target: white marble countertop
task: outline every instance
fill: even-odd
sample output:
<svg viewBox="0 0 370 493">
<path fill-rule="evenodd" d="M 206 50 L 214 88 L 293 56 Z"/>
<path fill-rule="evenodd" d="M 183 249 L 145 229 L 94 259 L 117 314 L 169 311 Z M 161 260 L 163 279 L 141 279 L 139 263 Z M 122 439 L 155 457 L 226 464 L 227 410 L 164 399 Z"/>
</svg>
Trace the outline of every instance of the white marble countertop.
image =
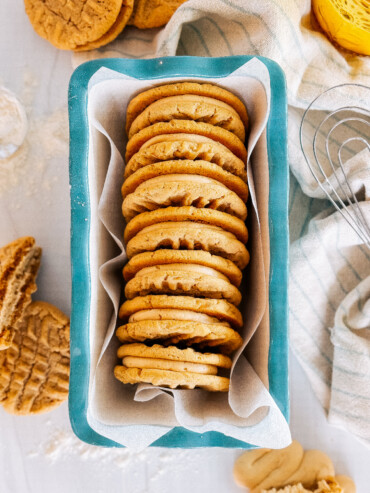
<svg viewBox="0 0 370 493">
<path fill-rule="evenodd" d="M 29 234 L 35 236 L 39 245 L 43 246 L 43 261 L 38 280 L 39 288 L 36 297 L 55 304 L 69 314 L 70 304 L 68 144 L 66 112 L 67 88 L 72 69 L 70 53 L 56 50 L 37 36 L 32 29 L 24 12 L 23 2 L 4 0 L 0 4 L 0 84 L 14 91 L 25 102 L 30 122 L 30 139 L 28 152 L 16 173 L 0 164 L 0 243 L 4 244 L 18 236 Z M 69 424 L 67 403 L 47 415 L 28 417 L 10 416 L 0 408 L 0 493 L 58 493 L 103 492 L 158 493 L 191 491 L 195 493 L 210 491 L 217 493 L 242 491 L 232 481 L 232 465 L 240 451 L 219 449 L 178 450 L 150 449 L 136 455 L 125 450 L 101 449 L 83 444 L 73 435 Z M 369 474 L 370 452 L 348 433 L 328 425 L 324 412 L 316 399 L 300 366 L 292 356 L 290 371 L 292 436 L 308 448 L 319 448 L 331 456 L 338 472 L 352 476 L 356 482 L 359 493 L 369 493 Z"/>
</svg>

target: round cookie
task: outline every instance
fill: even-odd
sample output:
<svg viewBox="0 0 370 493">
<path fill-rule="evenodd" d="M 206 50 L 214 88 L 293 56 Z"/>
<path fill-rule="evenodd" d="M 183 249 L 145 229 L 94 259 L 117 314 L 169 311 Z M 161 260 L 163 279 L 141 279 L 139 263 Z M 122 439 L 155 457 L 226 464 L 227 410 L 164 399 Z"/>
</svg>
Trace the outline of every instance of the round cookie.
<svg viewBox="0 0 370 493">
<path fill-rule="evenodd" d="M 223 88 L 213 84 L 186 81 L 163 85 L 151 88 L 146 91 L 142 92 L 132 99 L 129 104 L 127 109 L 126 124 L 126 132 L 128 133 L 130 127 L 135 118 L 151 104 L 156 101 L 165 97 L 191 94 L 201 96 L 210 97 L 226 103 L 232 107 L 239 115 L 246 128 L 248 128 L 248 118 L 247 111 L 244 104 L 239 98 L 229 91 Z"/>
<path fill-rule="evenodd" d="M 199 223 L 213 226 L 217 226 L 235 235 L 237 239 L 244 243 L 248 242 L 248 231 L 244 222 L 240 219 L 223 212 L 212 209 L 199 208 L 190 206 L 184 206 L 182 207 L 169 207 L 139 214 L 127 224 L 124 233 L 124 239 L 125 243 L 129 242 L 135 235 L 145 228 L 159 223 L 168 222 L 178 223 L 179 222 L 190 222 Z"/>
<path fill-rule="evenodd" d="M 72 50 L 80 46 L 96 40 L 100 38 L 109 30 L 116 20 L 122 8 L 122 0 L 76 0 L 73 2 L 61 2 L 50 0 L 25 0 L 25 10 L 35 31 L 42 37 L 46 39 L 56 47 L 61 49 Z"/>
<path fill-rule="evenodd" d="M 0 351 L 8 348 L 11 344 L 19 322 L 21 319 L 26 308 L 31 302 L 31 294 L 37 290 L 36 282 L 36 278 L 40 264 L 42 249 L 36 246 L 34 237 L 22 237 L 1 248 L 0 249 Z"/>
<path fill-rule="evenodd" d="M 138 383 L 150 383 L 156 386 L 173 388 L 192 389 L 198 387 L 209 391 L 218 392 L 227 392 L 229 388 L 229 379 L 227 378 L 214 375 L 204 375 L 196 373 L 164 370 L 154 369 L 128 368 L 121 366 L 116 366 L 114 370 L 115 377 L 123 383 L 135 384 Z"/>
<path fill-rule="evenodd" d="M 188 221 L 189 222 L 165 222 L 152 225 L 143 229 L 128 242 L 126 246 L 126 252 L 129 259 L 136 255 L 146 251 L 153 251 L 160 248 L 196 250 L 200 249 L 225 258 L 233 262 L 241 269 L 245 268 L 249 260 L 249 254 L 244 244 L 239 241 L 233 234 L 228 232 L 217 226 L 203 225 L 201 227 L 196 223 Z"/>
<path fill-rule="evenodd" d="M 208 208 L 221 211 L 237 217 L 244 221 L 247 216 L 247 209 L 245 203 L 238 197 L 236 193 L 230 190 L 219 182 L 208 177 L 183 174 L 175 174 L 152 178 L 138 186 L 134 192 L 126 196 L 122 205 L 122 213 L 127 223 L 136 216 L 141 213 L 162 208 L 178 206 L 182 207 L 191 206 L 199 208 Z"/>
<path fill-rule="evenodd" d="M 246 487 L 255 493 L 282 485 L 298 468 L 304 456 L 304 451 L 299 442 L 293 441 L 289 446 L 283 449 L 272 450 L 270 449 L 257 449 L 248 451 L 239 456 L 235 463 L 233 473 L 235 481 L 239 486 Z"/>
<path fill-rule="evenodd" d="M 189 310 L 167 309 L 151 309 L 147 310 L 142 310 L 133 314 L 129 317 L 128 322 L 136 322 L 144 320 L 178 320 L 191 321 L 205 323 L 210 324 L 215 323 L 219 323 L 227 327 L 231 327 L 229 323 L 210 316 L 205 314 Z"/>
<path fill-rule="evenodd" d="M 128 162 L 133 155 L 138 152 L 142 145 L 150 139 L 155 136 L 163 134 L 177 134 L 182 133 L 202 135 L 208 137 L 217 142 L 219 142 L 225 146 L 245 163 L 248 156 L 247 151 L 242 141 L 232 133 L 224 129 L 207 123 L 184 120 L 171 120 L 173 121 L 156 123 L 140 131 L 129 140 L 126 147 L 125 161 Z"/>
<path fill-rule="evenodd" d="M 150 179 L 157 177 L 161 177 L 164 175 L 184 174 L 202 176 L 216 180 L 238 195 L 246 203 L 248 196 L 248 186 L 242 179 L 224 170 L 218 165 L 203 160 L 193 161 L 185 160 L 174 160 L 154 163 L 139 169 L 128 177 L 124 182 L 121 189 L 123 198 L 136 190 L 138 186 Z"/>
<path fill-rule="evenodd" d="M 155 265 L 160 265 L 176 263 L 190 264 L 198 264 L 215 269 L 228 277 L 231 283 L 239 288 L 242 278 L 242 274 L 239 268 L 232 262 L 228 260 L 201 250 L 172 250 L 162 249 L 152 252 L 144 252 L 133 257 L 128 262 L 123 269 L 124 280 L 129 281 L 143 268 Z"/>
<path fill-rule="evenodd" d="M 186 345 L 198 344 L 203 347 L 211 347 L 218 346 L 223 353 L 230 354 L 241 346 L 243 341 L 240 335 L 236 331 L 221 324 L 207 324 L 196 322 L 169 320 L 153 321 L 150 320 L 138 322 L 128 323 L 117 328 L 116 334 L 120 342 L 124 343 L 137 342 L 143 342 L 149 340 L 161 340 L 166 345 L 172 345 L 180 342 Z"/>
<path fill-rule="evenodd" d="M 114 23 L 105 34 L 96 40 L 95 41 L 91 41 L 83 45 L 80 45 L 73 49 L 77 52 L 91 50 L 104 46 L 109 43 L 113 41 L 123 30 L 126 25 L 127 24 L 133 10 L 134 0 L 123 0 L 121 3 L 121 8 L 117 18 Z"/>
<path fill-rule="evenodd" d="M 177 294 L 216 299 L 224 299 L 237 306 L 241 303 L 241 292 L 234 286 L 221 274 L 211 268 L 197 265 L 170 264 L 148 267 L 143 269 L 132 279 L 125 285 L 125 295 L 128 300 L 138 296 L 145 296 L 149 294 Z"/>
<path fill-rule="evenodd" d="M 35 414 L 49 411 L 67 399 L 69 382 L 69 320 L 62 312 L 52 305 L 42 302 L 34 302 L 29 305 L 22 320 L 19 324 L 10 348 L 0 352 L 0 402 L 6 411 L 13 414 Z"/>
<path fill-rule="evenodd" d="M 212 353 L 201 353 L 196 351 L 192 348 L 180 349 L 174 346 L 165 347 L 157 344 L 152 346 L 148 346 L 140 343 L 134 343 L 121 346 L 118 350 L 117 355 L 120 359 L 126 356 L 135 356 L 143 358 L 158 358 L 166 360 L 195 363 L 200 364 L 205 364 L 223 368 L 230 369 L 232 364 L 231 359 L 225 355 Z"/>
<path fill-rule="evenodd" d="M 139 151 L 132 156 L 125 166 L 124 175 L 126 178 L 136 171 L 148 165 L 163 161 L 168 161 L 178 159 L 197 161 L 201 160 L 214 164 L 247 182 L 247 174 L 244 162 L 233 154 L 226 146 L 207 137 L 202 135 L 180 133 L 176 134 L 164 134 L 153 137 L 143 144 Z"/>
<path fill-rule="evenodd" d="M 245 128 L 237 112 L 228 104 L 213 98 L 187 94 L 168 97 L 158 100 L 149 105 L 143 112 L 139 114 L 133 122 L 128 133 L 129 140 L 142 129 L 159 122 L 168 122 L 172 120 L 187 120 L 208 123 L 227 130 L 234 134 L 244 143 L 245 137 Z"/>
<path fill-rule="evenodd" d="M 238 328 L 243 327 L 243 321 L 241 313 L 236 307 L 225 300 L 207 299 L 197 298 L 186 296 L 148 295 L 150 296 L 137 297 L 132 300 L 125 301 L 121 306 L 119 312 L 119 318 L 126 320 L 134 314 L 141 311 L 156 309 L 160 310 L 165 309 L 188 310 L 203 314 L 217 318 L 221 321 L 225 321 Z"/>
</svg>

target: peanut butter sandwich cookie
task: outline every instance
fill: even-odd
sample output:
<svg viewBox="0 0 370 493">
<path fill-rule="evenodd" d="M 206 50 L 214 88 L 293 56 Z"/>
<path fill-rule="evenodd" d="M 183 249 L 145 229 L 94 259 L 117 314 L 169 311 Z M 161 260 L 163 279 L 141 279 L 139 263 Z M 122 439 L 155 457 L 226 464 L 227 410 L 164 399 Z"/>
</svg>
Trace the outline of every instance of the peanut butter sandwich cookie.
<svg viewBox="0 0 370 493">
<path fill-rule="evenodd" d="M 242 201 L 246 202 L 248 195 L 248 186 L 242 179 L 224 170 L 217 165 L 203 160 L 193 161 L 192 160 L 174 160 L 155 163 L 139 169 L 125 180 L 122 186 L 121 190 L 123 198 L 131 193 L 135 192 L 139 185 L 153 178 L 161 178 L 165 175 L 186 175 L 194 177 L 206 177 L 215 180 L 234 192 L 240 197 Z"/>
<path fill-rule="evenodd" d="M 156 177 L 150 179 L 138 186 L 134 192 L 126 196 L 122 205 L 122 213 L 128 223 L 133 218 L 137 215 L 143 212 L 174 206 L 193 206 L 199 208 L 208 208 L 221 211 L 235 216 L 244 221 L 247 215 L 247 209 L 245 204 L 236 193 L 230 190 L 219 182 L 208 177 L 184 174 L 176 174 Z"/>
<path fill-rule="evenodd" d="M 15 333 L 17 329 L 17 325 L 21 319 L 26 308 L 31 302 L 31 294 L 36 291 L 37 287 L 35 281 L 40 264 L 41 254 L 41 248 L 35 245 L 35 240 L 31 237 L 22 237 L 0 249 L 0 350 L 8 348 L 11 344 Z"/>
<path fill-rule="evenodd" d="M 132 124 L 128 133 L 128 138 L 130 139 L 141 130 L 149 126 L 159 122 L 168 122 L 172 120 L 191 120 L 197 122 L 205 122 L 225 129 L 236 135 L 243 143 L 245 139 L 245 128 L 237 112 L 231 106 L 226 103 L 213 98 L 188 94 L 186 95 L 167 97 L 156 101 L 151 104 L 141 113 L 136 117 Z"/>
<path fill-rule="evenodd" d="M 196 264 L 214 269 L 228 278 L 228 280 L 238 288 L 241 282 L 242 276 L 241 270 L 231 261 L 202 250 L 175 250 L 162 249 L 152 252 L 145 252 L 131 258 L 129 262 L 123 267 L 123 275 L 126 281 L 132 279 L 141 269 L 152 266 L 171 264 Z"/>
<path fill-rule="evenodd" d="M 248 155 L 244 144 L 237 136 L 225 129 L 206 123 L 187 120 L 179 120 L 175 119 L 168 122 L 162 122 L 156 123 L 141 130 L 132 137 L 127 143 L 125 159 L 127 163 L 135 153 L 137 153 L 143 144 L 153 137 L 164 134 L 177 134 L 182 133 L 202 135 L 222 144 L 225 146 L 239 158 L 246 163 Z"/>
<path fill-rule="evenodd" d="M 243 243 L 246 243 L 248 239 L 248 231 L 244 222 L 240 219 L 223 212 L 212 209 L 207 209 L 190 206 L 184 206 L 182 207 L 169 207 L 148 212 L 144 212 L 134 217 L 126 226 L 124 233 L 124 240 L 126 243 L 146 227 L 165 222 L 179 223 L 188 222 L 198 223 L 198 229 L 201 224 L 213 226 L 217 226 L 232 234 Z"/>
<path fill-rule="evenodd" d="M 121 0 L 77 0 L 65 2 L 50 0 L 25 0 L 25 9 L 33 27 L 38 34 L 60 49 L 73 50 L 81 46 L 84 46 L 101 38 L 113 26 L 126 2 Z"/>
<path fill-rule="evenodd" d="M 142 145 L 139 151 L 133 155 L 127 163 L 125 167 L 124 175 L 126 179 L 136 171 L 149 165 L 164 161 L 181 160 L 202 161 L 208 162 L 214 164 L 247 182 L 247 174 L 244 162 L 232 153 L 227 147 L 222 144 L 202 135 L 176 133 L 178 134 L 168 134 L 158 135 L 150 139 Z"/>
<path fill-rule="evenodd" d="M 241 328 L 243 324 L 242 316 L 239 310 L 232 304 L 225 300 L 197 298 L 188 296 L 149 295 L 148 295 L 125 301 L 121 306 L 119 312 L 119 316 L 122 320 L 139 321 L 148 318 L 141 318 L 137 319 L 138 313 L 143 311 L 160 310 L 161 312 L 165 310 L 174 310 L 195 312 L 202 315 L 204 314 L 210 317 L 215 318 L 221 323 L 226 322 L 237 328 Z M 214 323 L 210 321 L 200 320 L 200 322 L 209 323 Z M 193 318 L 185 318 L 187 320 L 199 321 Z M 189 317 L 189 312 L 184 316 Z M 184 318 L 176 318 L 180 320 L 184 320 Z M 152 318 L 155 320 L 159 318 Z"/>
<path fill-rule="evenodd" d="M 144 296 L 150 294 L 177 294 L 208 298 L 224 299 L 237 306 L 241 303 L 241 293 L 235 286 L 230 283 L 226 276 L 212 268 L 194 264 L 168 264 L 166 265 L 161 265 L 146 267 L 139 271 L 134 278 L 127 283 L 125 289 L 125 295 L 128 300 L 138 296 Z"/>
<path fill-rule="evenodd" d="M 133 25 L 140 29 L 147 29 L 160 27 L 166 24 L 180 5 L 187 0 L 135 0 L 134 10 L 130 19 L 129 25 Z"/>
<path fill-rule="evenodd" d="M 238 240 L 233 234 L 228 232 L 217 226 L 204 225 L 200 228 L 198 224 L 193 222 L 165 222 L 152 225 L 143 229 L 127 243 L 126 252 L 129 259 L 138 254 L 148 251 L 153 251 L 159 248 L 173 249 L 204 250 L 232 261 L 241 269 L 245 268 L 249 260 L 249 255 L 245 245 Z"/>
<path fill-rule="evenodd" d="M 155 386 L 186 389 L 193 389 L 197 387 L 212 392 L 227 392 L 229 388 L 229 378 L 221 377 L 214 375 L 206 375 L 198 373 L 189 372 L 174 371 L 155 369 L 129 368 L 122 366 L 116 366 L 114 370 L 114 374 L 117 379 L 123 383 L 130 384 L 145 383 L 149 383 Z"/>
<path fill-rule="evenodd" d="M 119 341 L 123 343 L 153 341 L 161 341 L 165 345 L 174 345 L 180 342 L 188 346 L 196 344 L 202 347 L 213 347 L 217 346 L 223 354 L 230 354 L 240 347 L 243 341 L 240 335 L 233 329 L 217 323 L 207 324 L 199 322 L 171 320 L 145 320 L 138 322 L 131 322 L 119 327 L 116 332 Z"/>
<path fill-rule="evenodd" d="M 229 105 L 237 112 L 247 130 L 248 126 L 248 117 L 246 107 L 240 99 L 228 90 L 213 84 L 208 83 L 190 82 L 179 82 L 175 83 L 161 85 L 142 92 L 132 99 L 129 104 L 127 109 L 126 124 L 126 132 L 128 133 L 132 123 L 137 117 L 141 113 L 151 104 L 163 98 L 174 96 L 187 95 L 195 95 L 213 98 L 223 102 Z"/>
<path fill-rule="evenodd" d="M 13 414 L 35 414 L 49 411 L 67 399 L 69 382 L 69 320 L 62 312 L 52 305 L 42 302 L 34 302 L 28 306 L 15 334 L 12 344 L 7 350 L 0 352 L 0 402 L 6 411 Z"/>
</svg>

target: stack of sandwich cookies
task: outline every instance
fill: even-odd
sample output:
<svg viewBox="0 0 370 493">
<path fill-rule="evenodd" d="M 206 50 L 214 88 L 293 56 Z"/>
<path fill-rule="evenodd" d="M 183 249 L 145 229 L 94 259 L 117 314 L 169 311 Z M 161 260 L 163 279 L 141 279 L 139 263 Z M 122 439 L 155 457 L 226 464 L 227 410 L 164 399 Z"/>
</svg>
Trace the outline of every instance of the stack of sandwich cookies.
<svg viewBox="0 0 370 493">
<path fill-rule="evenodd" d="M 125 324 L 117 329 L 117 338 L 124 344 L 117 353 L 123 364 L 115 368 L 115 376 L 124 383 L 144 382 L 166 387 L 192 389 L 196 387 L 211 391 L 228 391 L 229 385 L 230 355 L 242 346 L 243 341 L 238 331 L 244 324 L 238 307 L 242 298 L 239 289 L 243 270 L 250 260 L 245 244 L 249 238 L 246 226 L 248 189 L 245 167 L 247 153 L 244 142 L 248 126 L 248 116 L 244 105 L 233 93 L 210 84 L 183 82 L 153 88 L 135 97 L 128 106 L 126 124 L 127 136 L 125 179 L 122 188 L 122 212 L 126 222 L 124 237 L 128 262 L 123 270 L 126 302 L 121 306 L 120 315 Z"/>
</svg>

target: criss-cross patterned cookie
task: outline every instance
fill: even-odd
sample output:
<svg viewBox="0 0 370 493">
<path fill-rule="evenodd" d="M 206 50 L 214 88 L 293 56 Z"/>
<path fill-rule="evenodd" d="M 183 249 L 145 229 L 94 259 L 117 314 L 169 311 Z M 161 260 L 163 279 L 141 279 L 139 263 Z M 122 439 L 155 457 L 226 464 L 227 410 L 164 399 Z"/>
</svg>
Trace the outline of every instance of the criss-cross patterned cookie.
<svg viewBox="0 0 370 493">
<path fill-rule="evenodd" d="M 126 252 L 129 259 L 136 255 L 146 251 L 153 251 L 159 248 L 165 248 L 195 250 L 200 249 L 225 258 L 233 262 L 241 269 L 245 268 L 249 260 L 249 255 L 245 245 L 238 240 L 233 234 L 228 232 L 217 226 L 204 225 L 200 228 L 198 224 L 193 222 L 168 222 L 151 225 L 142 230 L 127 243 Z"/>
<path fill-rule="evenodd" d="M 214 164 L 226 171 L 229 172 L 247 182 L 247 174 L 244 162 L 236 156 L 224 145 L 205 136 L 193 134 L 178 133 L 176 134 L 161 134 L 151 138 L 142 145 L 138 152 L 134 154 L 125 166 L 124 176 L 127 178 L 137 171 L 149 165 L 164 161 L 180 160 L 203 161 Z"/>
<path fill-rule="evenodd" d="M 228 104 L 237 112 L 246 128 L 248 127 L 248 117 L 246 108 L 243 102 L 231 92 L 214 84 L 198 82 L 184 81 L 186 82 L 177 82 L 169 84 L 165 84 L 151 88 L 142 92 L 133 98 L 130 102 L 127 109 L 126 126 L 126 132 L 128 133 L 132 123 L 135 119 L 141 113 L 150 105 L 156 101 L 166 97 L 185 95 L 195 95 L 213 98 Z M 148 2 L 148 0 L 140 0 L 138 4 Z"/>
<path fill-rule="evenodd" d="M 58 48 L 70 50 L 85 45 L 102 37 L 112 26 L 116 20 L 122 8 L 123 0 L 77 0 L 71 1 L 41 0 L 25 0 L 25 9 L 28 16 L 33 27 L 37 33 Z"/>
<path fill-rule="evenodd" d="M 52 305 L 42 302 L 35 302 L 29 305 L 17 330 L 11 345 L 7 350 L 0 352 L 0 402 L 6 411 L 13 414 L 34 414 L 48 411 L 62 403 L 68 396 L 69 374 L 69 320 L 62 312 Z"/>
<path fill-rule="evenodd" d="M 31 301 L 31 294 L 37 290 L 35 281 L 40 264 L 41 254 L 41 248 L 36 246 L 34 238 L 30 237 L 22 237 L 0 249 L 0 350 L 8 348 L 11 343 L 17 328 L 17 325 L 22 316 L 25 309 Z"/>
<path fill-rule="evenodd" d="M 230 354 L 242 345 L 242 338 L 236 331 L 221 324 L 208 324 L 196 322 L 169 320 L 154 321 L 148 320 L 143 321 L 128 323 L 118 328 L 116 334 L 119 340 L 124 343 L 135 342 L 143 342 L 147 340 L 160 340 L 166 345 L 172 345 L 180 342 L 188 346 L 196 344 L 202 347 L 211 347 L 218 346 L 224 354 Z"/>
<path fill-rule="evenodd" d="M 133 257 L 129 261 L 123 268 L 123 276 L 127 282 L 131 279 L 142 269 L 150 266 L 172 264 L 197 264 L 203 266 L 212 268 L 221 273 L 229 279 L 232 284 L 239 288 L 242 278 L 242 274 L 239 268 L 232 262 L 228 260 L 201 250 L 177 250 L 161 249 L 153 252 L 144 252 Z"/>
<path fill-rule="evenodd" d="M 225 300 L 197 298 L 188 296 L 149 295 L 147 296 L 137 297 L 131 300 L 125 301 L 121 306 L 119 312 L 119 317 L 125 321 L 138 312 L 145 310 L 150 310 L 154 309 L 163 310 L 167 309 L 188 310 L 213 317 L 218 318 L 220 322 L 225 321 L 237 328 L 241 328 L 243 324 L 242 316 L 239 310 L 233 305 Z"/>
<path fill-rule="evenodd" d="M 168 122 L 172 120 L 188 120 L 209 123 L 213 125 L 227 130 L 234 134 L 244 143 L 245 137 L 245 128 L 237 112 L 231 106 L 224 102 L 216 99 L 197 95 L 186 94 L 163 98 L 152 103 L 142 112 L 137 116 L 131 125 L 128 134 L 129 139 L 139 131 L 149 126 L 159 122 Z"/>
<path fill-rule="evenodd" d="M 239 240 L 243 243 L 248 242 L 248 231 L 244 222 L 240 219 L 223 212 L 212 209 L 199 208 L 190 206 L 185 206 L 181 207 L 170 207 L 142 213 L 134 217 L 126 226 L 124 233 L 124 240 L 126 243 L 134 237 L 138 233 L 145 228 L 156 224 L 168 222 L 177 223 L 189 222 L 198 223 L 198 229 L 201 224 L 215 226 L 233 234 Z"/>
<path fill-rule="evenodd" d="M 243 142 L 235 135 L 227 130 L 208 123 L 189 121 L 191 120 L 178 120 L 174 119 L 169 122 L 162 122 L 156 123 L 139 131 L 127 142 L 125 158 L 127 163 L 133 155 L 138 152 L 143 144 L 153 137 L 164 134 L 178 134 L 182 133 L 202 135 L 222 144 L 228 148 L 233 153 L 245 163 L 248 157 L 246 149 Z"/>
<path fill-rule="evenodd" d="M 150 294 L 164 294 L 189 295 L 198 297 L 224 299 L 237 306 L 241 303 L 241 293 L 235 286 L 230 283 L 226 276 L 212 268 L 194 264 L 168 264 L 146 267 L 139 271 L 137 275 L 126 284 L 125 291 L 125 295 L 127 299 L 131 299 L 137 296 L 144 296 Z"/>
<path fill-rule="evenodd" d="M 185 174 L 193 176 L 207 177 L 217 181 L 236 193 L 245 203 L 248 197 L 248 186 L 242 179 L 224 170 L 216 164 L 201 160 L 194 161 L 185 159 L 180 159 L 154 163 L 139 169 L 134 173 L 124 180 L 121 190 L 124 199 L 128 194 L 135 192 L 138 186 L 150 179 L 167 175 L 180 175 Z"/>
<path fill-rule="evenodd" d="M 137 215 L 144 212 L 174 206 L 193 206 L 199 208 L 208 208 L 224 212 L 237 217 L 244 221 L 247 215 L 247 209 L 245 204 L 236 193 L 230 190 L 221 183 L 208 177 L 184 174 L 172 174 L 152 178 L 138 186 L 134 192 L 126 196 L 122 205 L 122 213 L 128 223 L 133 218 Z"/>
</svg>

